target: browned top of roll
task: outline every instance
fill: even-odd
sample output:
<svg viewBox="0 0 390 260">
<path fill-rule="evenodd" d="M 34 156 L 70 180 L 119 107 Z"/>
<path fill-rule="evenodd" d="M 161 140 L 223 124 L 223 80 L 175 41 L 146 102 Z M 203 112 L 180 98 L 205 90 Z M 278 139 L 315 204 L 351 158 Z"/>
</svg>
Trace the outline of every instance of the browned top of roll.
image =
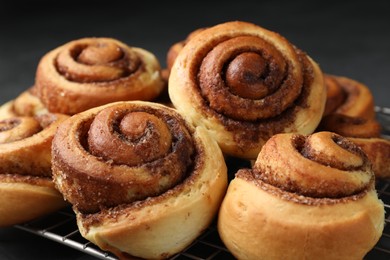
<svg viewBox="0 0 390 260">
<path fill-rule="evenodd" d="M 326 75 L 326 84 L 328 91 L 328 96 L 326 106 L 326 112 L 319 125 L 318 131 L 331 131 L 341 135 L 347 137 L 362 148 L 372 163 L 375 175 L 380 178 L 389 178 L 390 174 L 389 157 L 390 159 L 390 141 L 385 139 L 381 138 L 381 126 L 375 117 L 374 104 L 373 97 L 368 87 L 361 83 L 348 78 L 330 75 Z"/>
<path fill-rule="evenodd" d="M 53 168 L 56 184 L 66 197 L 80 212 L 91 213 L 107 208 L 157 195 L 162 193 L 182 180 L 192 166 L 192 157 L 194 153 L 193 142 L 191 136 L 192 130 L 177 113 L 173 110 L 158 104 L 150 105 L 140 102 L 116 103 L 86 111 L 73 117 L 60 127 L 53 141 Z"/>
<path fill-rule="evenodd" d="M 311 67 L 309 62 L 301 63 L 301 59 L 305 59 L 305 54 L 297 51 L 283 38 L 279 35 L 274 35 L 275 39 L 290 47 L 291 53 L 285 54 L 272 43 L 258 36 L 242 33 L 230 38 L 221 36 L 212 48 L 203 57 L 199 56 L 199 72 L 194 71 L 203 97 L 212 110 L 234 120 L 253 121 L 275 117 L 285 111 L 298 97 L 302 92 L 302 88 L 304 84 L 304 77 L 306 72 L 306 86 L 310 86 L 313 75 L 311 69 L 303 70 L 304 66 Z"/>
<path fill-rule="evenodd" d="M 326 74 L 324 78 L 327 89 L 327 99 L 325 111 L 324 116 L 331 114 L 341 114 L 345 116 L 367 118 L 365 119 L 373 118 L 375 114 L 374 107 L 374 103 L 373 96 L 369 88 L 365 85 L 355 80 L 345 77 L 338 76 Z"/>
<path fill-rule="evenodd" d="M 42 176 L 51 176 L 51 142 L 58 125 L 65 120 L 68 116 L 57 114 L 43 114 L 32 117 L 16 117 L 5 119 L 0 121 L 0 174 L 16 174 Z"/>
<path fill-rule="evenodd" d="M 254 165 L 252 172 L 254 179 L 281 190 L 298 201 L 304 201 L 310 198 L 317 199 L 325 198 L 330 200 L 333 199 L 341 199 L 357 195 L 365 192 L 373 188 L 375 178 L 372 170 L 372 166 L 367 157 L 357 145 L 342 136 L 329 132 L 319 132 L 308 136 L 293 134 L 278 134 L 271 138 L 263 147 Z M 310 200 L 311 204 L 317 200 Z"/>
<path fill-rule="evenodd" d="M 325 81 L 327 89 L 327 100 L 324 115 L 319 126 L 319 131 L 331 131 L 347 137 L 357 137 L 362 138 L 379 137 L 381 133 L 381 125 L 375 120 L 374 102 L 373 97 L 368 87 L 361 83 L 349 78 L 331 75 L 325 75 Z"/>
<path fill-rule="evenodd" d="M 136 71 L 141 65 L 140 59 L 131 52 L 112 41 L 104 40 L 99 40 L 101 41 L 75 43 L 67 49 L 58 54 L 55 65 L 58 71 L 69 80 L 79 82 L 106 82 L 125 77 Z"/>
<path fill-rule="evenodd" d="M 373 170 L 375 174 L 376 178 L 385 179 L 390 179 L 390 140 L 382 138 L 358 138 L 348 138 L 352 141 L 361 147 L 372 163 L 373 165 Z"/>
<path fill-rule="evenodd" d="M 382 128 L 378 121 L 377 122 L 375 118 L 369 119 L 361 117 L 351 117 L 346 115 L 335 113 L 324 117 L 321 121 L 320 126 L 319 124 L 319 129 L 334 132 L 347 137 L 354 137 L 365 138 L 380 137 Z"/>
<path fill-rule="evenodd" d="M 57 112 L 67 114 L 74 114 L 90 108 L 116 101 L 129 100 L 151 100 L 157 97 L 163 89 L 165 84 L 160 75 L 160 65 L 156 57 L 149 51 L 139 48 L 129 46 L 118 40 L 111 38 L 84 38 L 71 41 L 54 49 L 43 56 L 38 65 L 36 76 L 36 93 L 50 112 Z"/>
<path fill-rule="evenodd" d="M 221 24 L 202 30 L 189 40 L 179 54 L 172 69 L 176 71 L 170 76 L 169 91 L 173 104 L 180 110 L 184 106 L 179 102 L 192 102 L 194 109 L 214 122 L 218 121 L 226 130 L 234 135 L 234 139 L 241 148 L 258 146 L 259 139 L 267 139 L 276 133 L 283 132 L 287 129 L 291 131 L 307 127 L 309 121 L 316 125 L 318 120 L 303 120 L 295 125 L 299 113 L 305 110 L 310 114 L 310 109 L 321 116 L 325 100 L 324 95 L 325 91 L 321 73 L 318 67 L 307 54 L 297 48 L 281 35 L 250 23 L 235 21 Z M 180 97 L 184 95 L 191 95 L 185 101 Z M 310 96 L 317 96 L 316 101 L 312 102 Z"/>
</svg>

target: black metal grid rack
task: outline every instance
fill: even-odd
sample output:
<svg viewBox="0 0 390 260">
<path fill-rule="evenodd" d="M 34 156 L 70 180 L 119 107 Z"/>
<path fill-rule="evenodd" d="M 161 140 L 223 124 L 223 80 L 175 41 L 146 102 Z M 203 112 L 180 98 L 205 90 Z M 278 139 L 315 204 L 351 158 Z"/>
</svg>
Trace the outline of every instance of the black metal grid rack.
<svg viewBox="0 0 390 260">
<path fill-rule="evenodd" d="M 74 213 L 70 207 L 39 219 L 20 225 L 16 225 L 15 227 L 52 240 L 61 243 L 66 246 L 76 249 L 101 259 L 106 259 L 113 260 L 118 258 L 110 253 L 102 251 L 95 245 L 82 237 L 78 230 Z M 194 259 L 198 260 L 205 259 L 224 259 L 228 260 L 234 258 L 225 247 L 219 237 L 215 223 L 214 223 L 187 248 L 170 259 Z M 390 180 L 379 180 L 376 185 L 379 197 L 384 202 L 386 214 L 385 217 L 385 228 L 382 236 L 374 248 L 369 252 L 365 258 L 366 260 L 375 259 L 390 259 Z M 376 111 L 378 119 L 383 127 L 383 133 L 384 137 L 390 138 L 390 108 L 376 107 Z"/>
</svg>

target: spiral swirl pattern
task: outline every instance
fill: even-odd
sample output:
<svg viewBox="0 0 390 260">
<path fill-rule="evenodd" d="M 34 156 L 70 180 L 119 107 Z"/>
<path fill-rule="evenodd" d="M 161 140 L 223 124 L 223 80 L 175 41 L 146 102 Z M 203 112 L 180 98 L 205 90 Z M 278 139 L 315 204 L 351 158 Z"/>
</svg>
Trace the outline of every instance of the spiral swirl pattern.
<svg viewBox="0 0 390 260">
<path fill-rule="evenodd" d="M 367 86 L 355 80 L 345 77 L 338 76 L 326 74 L 324 78 L 325 80 L 325 85 L 327 89 L 327 98 L 325 111 L 324 116 L 332 114 L 341 114 L 346 116 L 355 117 L 359 117 L 363 118 L 368 119 L 374 118 L 375 114 L 374 107 L 374 100 L 372 94 Z"/>
<path fill-rule="evenodd" d="M 52 150 L 53 179 L 56 186 L 73 206 L 81 235 L 104 250 L 110 251 L 121 258 L 165 259 L 181 251 L 191 243 L 210 225 L 218 210 L 227 186 L 227 169 L 222 153 L 217 144 L 207 133 L 203 127 L 193 127 L 175 110 L 161 104 L 142 101 L 114 102 L 113 103 L 91 109 L 73 116 L 59 128 L 53 141 Z"/>
<path fill-rule="evenodd" d="M 381 127 L 379 123 L 374 119 L 368 119 L 361 117 L 353 117 L 341 114 L 336 113 L 324 117 L 321 121 L 319 129 L 334 132 L 346 137 L 369 138 L 376 137 L 380 137 L 381 133 Z"/>
<path fill-rule="evenodd" d="M 317 132 L 310 135 L 302 135 L 290 133 L 283 133 L 275 135 L 264 145 L 252 169 L 240 169 L 230 183 L 219 212 L 218 223 L 218 231 L 223 242 L 237 259 L 362 259 L 375 245 L 381 236 L 384 226 L 384 206 L 375 189 L 375 178 L 369 159 L 358 146 L 346 138 L 331 132 Z"/>
<path fill-rule="evenodd" d="M 196 125 L 202 125 L 211 130 L 224 152 L 241 157 L 252 157 L 256 156 L 264 142 L 275 133 L 290 131 L 306 133 L 312 132 L 319 123 L 325 103 L 325 91 L 321 72 L 317 65 L 304 53 L 298 49 L 280 35 L 255 25 L 243 22 L 229 22 L 200 31 L 186 43 L 174 63 L 169 81 L 169 93 L 174 107 L 188 115 Z"/>
<path fill-rule="evenodd" d="M 46 113 L 32 117 L 10 117 L 0 121 L 0 227 L 6 227 L 27 222 L 55 211 L 68 205 L 55 187 L 53 182 L 51 168 L 51 143 L 58 125 L 68 118 L 66 115 Z"/>
<path fill-rule="evenodd" d="M 331 131 L 347 137 L 360 137 L 364 138 L 373 137 L 379 137 L 381 130 L 380 124 L 375 120 L 374 102 L 373 97 L 368 87 L 354 80 L 344 77 L 329 75 L 324 76 L 327 89 L 327 100 L 324 115 L 320 123 L 319 129 L 325 131 Z"/>
<path fill-rule="evenodd" d="M 326 75 L 326 85 L 328 90 L 326 108 L 324 115 L 318 128 L 319 131 L 330 131 L 341 135 L 347 137 L 362 148 L 373 165 L 373 169 L 376 177 L 383 178 L 390 178 L 390 140 L 381 137 L 381 127 L 375 116 L 373 97 L 368 87 L 361 83 L 349 78 L 331 75 Z"/>
<path fill-rule="evenodd" d="M 36 176 L 42 176 L 51 177 L 51 142 L 58 125 L 65 120 L 68 116 L 57 114 L 44 114 L 33 117 L 16 117 L 5 119 L 0 122 L 0 172 L 7 174 L 16 174 Z"/>
<path fill-rule="evenodd" d="M 76 44 L 66 51 L 63 51 L 58 54 L 56 61 L 56 68 L 61 74 L 69 80 L 79 82 L 104 82 L 116 80 L 122 77 L 126 77 L 137 70 L 139 68 L 141 61 L 133 52 L 127 52 L 118 45 L 112 41 L 103 40 L 99 41 L 96 41 L 89 44 L 84 43 Z"/>
<path fill-rule="evenodd" d="M 37 97 L 34 92 L 36 88 L 32 87 L 24 91 L 14 99 L 7 102 L 0 106 L 0 120 L 9 118 L 18 117 L 35 117 L 33 116 L 44 114 L 48 112 L 38 97 Z"/>
<path fill-rule="evenodd" d="M 111 102 L 125 100 L 152 100 L 160 94 L 165 86 L 160 74 L 160 65 L 156 57 L 151 53 L 143 49 L 129 46 L 117 40 L 110 38 L 84 38 L 72 41 L 57 48 L 46 54 L 41 60 L 37 68 L 36 83 L 37 94 L 49 111 L 70 114 L 74 114 L 84 110 Z"/>
<path fill-rule="evenodd" d="M 42 129 L 40 124 L 35 118 L 29 117 L 21 117 L 19 118 L 13 118 L 7 119 L 0 121 L 0 143 L 6 143 L 15 141 L 29 137 L 38 132 Z"/>
<path fill-rule="evenodd" d="M 132 202 L 161 194 L 183 180 L 191 167 L 194 149 L 191 132 L 187 127 L 185 122 L 171 110 L 162 109 L 158 106 L 150 106 L 137 103 L 115 103 L 104 107 L 100 107 L 76 116 L 66 124 L 61 126 L 53 142 L 53 167 L 58 179 L 57 184 L 64 196 L 82 212 L 91 213 L 96 212 L 101 209 Z M 66 175 L 62 169 L 67 168 Z"/>
<path fill-rule="evenodd" d="M 199 79 L 199 85 L 203 95 L 210 104 L 211 108 L 231 118 L 241 120 L 255 120 L 272 117 L 279 114 L 290 106 L 300 93 L 302 88 L 303 78 L 300 71 L 293 71 L 291 67 L 280 52 L 271 44 L 259 37 L 247 36 L 239 36 L 237 37 L 223 41 L 207 53 L 200 66 Z M 293 56 L 295 62 L 299 63 L 297 56 Z M 299 79 L 293 81 L 291 77 Z M 243 106 L 244 101 L 247 105 Z"/>
<path fill-rule="evenodd" d="M 255 175 L 265 182 L 288 192 L 315 198 L 341 198 L 351 196 L 359 193 L 371 187 L 374 177 L 369 160 L 360 148 L 352 142 L 342 136 L 329 132 L 318 132 L 306 137 L 300 135 L 286 134 L 270 139 L 268 144 L 264 146 L 258 157 L 254 166 Z M 275 163 L 275 158 L 279 159 Z"/>
</svg>

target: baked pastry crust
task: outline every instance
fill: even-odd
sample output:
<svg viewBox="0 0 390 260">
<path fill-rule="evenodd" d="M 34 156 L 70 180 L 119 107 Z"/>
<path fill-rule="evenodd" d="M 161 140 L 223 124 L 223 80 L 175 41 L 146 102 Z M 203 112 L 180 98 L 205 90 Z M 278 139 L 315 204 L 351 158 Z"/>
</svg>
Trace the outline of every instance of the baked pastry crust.
<svg viewBox="0 0 390 260">
<path fill-rule="evenodd" d="M 24 116 L 34 116 L 46 113 L 48 112 L 40 100 L 35 94 L 35 90 L 33 86 L 23 92 L 14 99 L 7 102 L 0 106 L 0 119 L 4 119 L 13 117 Z"/>
<path fill-rule="evenodd" d="M 30 221 L 56 211 L 69 205 L 69 204 L 65 202 L 62 196 L 55 188 L 52 179 L 48 177 L 26 176 L 10 174 L 0 174 L 0 200 L 1 204 L 0 209 L 0 227 L 5 227 L 23 223 Z"/>
<path fill-rule="evenodd" d="M 311 58 L 291 44 L 280 35 L 250 23 L 236 21 L 221 24 L 201 30 L 187 42 L 176 58 L 169 78 L 168 91 L 173 105 L 195 125 L 204 126 L 218 143 L 225 154 L 250 159 L 255 159 L 263 144 L 273 135 L 280 132 L 296 132 L 308 134 L 315 130 L 322 116 L 325 104 L 326 93 L 321 70 Z"/>
<path fill-rule="evenodd" d="M 55 211 L 67 205 L 62 196 L 55 188 L 51 176 L 51 142 L 58 125 L 65 120 L 68 116 L 57 114 L 47 114 L 34 117 L 20 117 L 5 119 L 0 122 L 0 217 L 0 226 L 8 226 L 25 222 Z"/>
<path fill-rule="evenodd" d="M 76 115 L 59 129 L 53 142 L 53 173 L 56 186 L 73 205 L 79 229 L 83 236 L 104 250 L 110 251 L 121 258 L 139 257 L 149 259 L 167 258 L 184 249 L 210 225 L 218 210 L 227 188 L 227 171 L 225 162 L 219 147 L 202 127 L 193 128 L 173 109 L 159 104 L 141 101 L 131 101 L 129 102 L 118 102 L 91 109 Z M 119 162 L 115 155 L 94 155 L 96 152 L 89 138 L 93 133 L 95 128 L 100 129 L 96 120 L 103 122 L 101 115 L 107 114 L 108 110 L 112 115 L 127 112 L 116 119 L 110 116 L 108 122 L 113 125 L 121 125 L 128 115 L 132 117 L 139 113 L 146 113 L 145 118 L 157 118 L 166 124 L 172 136 L 172 145 L 167 141 L 169 147 L 168 151 L 150 160 L 148 146 L 144 147 L 139 162 Z M 162 176 L 173 176 L 178 168 L 181 176 L 178 180 L 158 179 Z M 160 134 L 165 137 L 165 126 L 150 122 L 146 125 L 155 124 Z M 151 147 L 159 147 L 158 153 L 165 148 L 160 147 L 158 139 L 153 139 Z M 134 126 L 126 126 L 127 131 L 131 132 L 127 139 L 137 134 L 131 130 Z M 135 144 L 150 142 L 145 137 L 141 137 Z M 158 191 L 165 182 L 171 183 Z M 147 132 L 154 133 L 153 128 L 148 128 Z M 180 148 L 182 142 L 186 142 L 185 147 Z M 127 153 L 118 148 L 116 152 Z M 156 179 L 161 185 L 155 187 Z M 176 152 L 179 157 L 173 161 Z M 88 138 L 83 135 L 88 131 Z"/>
<path fill-rule="evenodd" d="M 153 100 L 163 91 L 165 84 L 161 77 L 160 65 L 156 57 L 145 49 L 129 46 L 115 39 L 102 37 L 100 38 L 84 38 L 71 41 L 54 49 L 43 56 L 37 67 L 35 87 L 37 95 L 50 112 L 62 113 L 71 115 L 94 107 L 116 101 L 131 100 Z"/>
<path fill-rule="evenodd" d="M 307 137 L 291 134 L 278 134 L 271 138 L 261 151 L 253 169 L 240 169 L 230 184 L 220 209 L 218 221 L 218 230 L 222 240 L 233 255 L 240 259 L 362 259 L 375 245 L 383 232 L 384 224 L 384 205 L 378 198 L 374 185 L 374 176 L 367 158 L 357 146 L 345 138 L 330 132 L 320 132 Z"/>
<path fill-rule="evenodd" d="M 361 147 L 369 158 L 373 165 L 373 169 L 376 176 L 384 179 L 390 177 L 390 140 L 381 137 L 381 126 L 375 117 L 374 102 L 373 95 L 367 86 L 355 80 L 345 77 L 330 75 L 326 75 L 325 80 L 328 92 L 325 112 L 319 126 L 318 131 L 331 131 L 349 138 Z"/>
<path fill-rule="evenodd" d="M 390 179 L 390 140 L 381 138 L 370 137 L 372 138 L 348 138 L 352 141 L 361 147 L 367 155 L 373 166 L 373 170 L 375 174 L 378 179 Z"/>
<path fill-rule="evenodd" d="M 324 78 L 327 90 L 327 98 L 325 111 L 324 116 L 333 113 L 342 114 L 354 117 L 372 118 L 375 116 L 373 95 L 368 87 L 362 83 L 347 77 L 328 74 L 325 74 Z"/>
</svg>

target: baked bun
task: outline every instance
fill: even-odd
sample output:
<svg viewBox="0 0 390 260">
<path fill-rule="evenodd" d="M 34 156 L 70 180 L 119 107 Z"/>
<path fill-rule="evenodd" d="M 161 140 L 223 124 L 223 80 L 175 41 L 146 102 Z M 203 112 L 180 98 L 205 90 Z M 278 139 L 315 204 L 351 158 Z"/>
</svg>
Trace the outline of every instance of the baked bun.
<svg viewBox="0 0 390 260">
<path fill-rule="evenodd" d="M 326 107 L 324 112 L 324 116 L 331 114 L 341 114 L 348 115 L 352 117 L 372 118 L 375 116 L 373 95 L 368 87 L 360 82 L 347 77 L 333 75 L 329 74 L 324 75 L 325 84 L 327 91 L 327 96 Z"/>
<path fill-rule="evenodd" d="M 374 100 L 373 96 L 369 88 L 365 85 L 355 80 L 345 77 L 330 75 L 325 75 L 325 80 L 328 92 L 325 112 L 319 126 L 318 131 L 330 131 L 341 135 L 347 137 L 362 148 L 370 160 L 373 165 L 373 170 L 377 178 L 390 178 L 390 140 L 381 137 L 381 126 L 375 117 Z"/>
<path fill-rule="evenodd" d="M 344 136 L 359 137 L 368 137 L 379 136 L 381 131 L 380 124 L 375 120 L 374 100 L 373 96 L 369 88 L 360 82 L 346 77 L 325 74 L 325 84 L 327 91 L 327 96 L 324 114 L 319 127 L 323 131 L 331 131 Z"/>
<path fill-rule="evenodd" d="M 275 135 L 264 145 L 252 169 L 240 169 L 230 184 L 220 209 L 218 221 L 218 230 L 222 240 L 233 255 L 240 259 L 362 259 L 375 245 L 381 236 L 384 226 L 384 205 L 378 198 L 375 188 L 375 177 L 372 171 L 370 162 L 361 149 L 351 141 L 339 135 L 329 132 L 320 132 L 307 136 L 288 133 Z"/>
<path fill-rule="evenodd" d="M 326 93 L 321 70 L 315 62 L 307 55 L 298 49 L 280 35 L 253 24 L 237 21 L 224 23 L 202 30 L 187 42 L 176 58 L 170 73 L 168 88 L 169 95 L 173 105 L 195 125 L 205 127 L 220 146 L 223 152 L 227 155 L 250 159 L 255 159 L 262 146 L 272 135 L 282 132 L 312 133 L 316 128 L 322 117 L 326 99 Z"/>
<path fill-rule="evenodd" d="M 69 202 L 73 205 L 81 235 L 104 250 L 112 252 L 120 258 L 135 257 L 151 259 L 167 258 L 181 251 L 198 237 L 210 224 L 217 212 L 227 187 L 227 168 L 219 147 L 202 127 L 193 128 L 175 110 L 160 104 L 141 101 L 118 102 L 91 109 L 73 116 L 59 128 L 53 142 L 53 172 L 55 184 Z"/>
<path fill-rule="evenodd" d="M 372 137 L 374 138 L 348 138 L 352 141 L 360 147 L 361 147 L 368 157 L 372 164 L 375 175 L 378 179 L 390 179 L 390 140 L 383 138 L 378 138 Z"/>
<path fill-rule="evenodd" d="M 11 100 L 0 106 L 0 119 L 4 119 L 13 117 L 24 116 L 34 116 L 46 113 L 48 112 L 44 105 L 36 95 L 34 86 L 29 88 L 18 95 L 15 99 Z"/>
<path fill-rule="evenodd" d="M 64 200 L 61 194 L 55 189 L 51 174 L 51 142 L 58 125 L 65 120 L 67 116 L 56 114 L 46 114 L 34 117 L 17 117 L 5 119 L 0 121 L 0 227 L 23 223 L 57 210 L 68 205 Z"/>
<path fill-rule="evenodd" d="M 35 84 L 37 95 L 50 112 L 62 113 L 71 115 L 94 107 L 116 101 L 131 100 L 153 100 L 161 93 L 165 86 L 164 82 L 161 77 L 160 65 L 156 57 L 148 51 L 141 48 L 131 47 L 115 39 L 109 38 L 82 38 L 67 43 L 54 49 L 42 57 L 37 68 Z"/>
</svg>

